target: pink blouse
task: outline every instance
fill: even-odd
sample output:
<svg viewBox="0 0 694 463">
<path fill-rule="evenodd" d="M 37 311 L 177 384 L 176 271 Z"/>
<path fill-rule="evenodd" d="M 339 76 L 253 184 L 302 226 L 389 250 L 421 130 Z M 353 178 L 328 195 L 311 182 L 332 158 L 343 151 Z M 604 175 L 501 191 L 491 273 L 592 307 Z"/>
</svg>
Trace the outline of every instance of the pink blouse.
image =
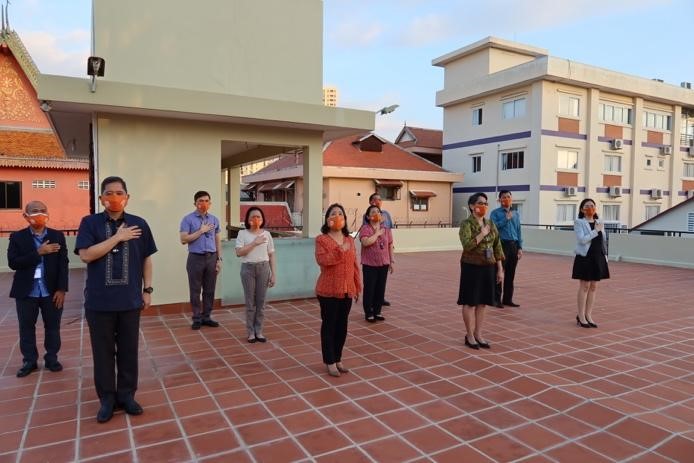
<svg viewBox="0 0 694 463">
<path fill-rule="evenodd" d="M 362 245 L 361 254 L 361 259 L 362 265 L 365 265 L 377 267 L 390 265 L 392 260 L 391 258 L 392 234 L 390 229 L 384 227 L 384 233 L 378 237 L 376 242 L 369 246 Z M 370 224 L 366 224 L 361 227 L 359 234 L 360 239 L 373 236 L 375 232 L 374 228 Z"/>
</svg>

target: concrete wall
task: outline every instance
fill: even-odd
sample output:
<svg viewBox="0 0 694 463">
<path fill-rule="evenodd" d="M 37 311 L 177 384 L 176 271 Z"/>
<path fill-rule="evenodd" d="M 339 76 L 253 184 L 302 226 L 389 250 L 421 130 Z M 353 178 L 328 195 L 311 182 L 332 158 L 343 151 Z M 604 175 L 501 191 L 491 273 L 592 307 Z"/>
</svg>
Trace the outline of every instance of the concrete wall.
<svg viewBox="0 0 694 463">
<path fill-rule="evenodd" d="M 124 82 L 320 104 L 322 97 L 322 26 L 323 2 L 319 0 L 304 0 L 297 2 L 282 0 L 207 0 L 199 4 L 178 0 L 93 0 L 94 54 L 106 59 L 105 79 Z"/>
</svg>

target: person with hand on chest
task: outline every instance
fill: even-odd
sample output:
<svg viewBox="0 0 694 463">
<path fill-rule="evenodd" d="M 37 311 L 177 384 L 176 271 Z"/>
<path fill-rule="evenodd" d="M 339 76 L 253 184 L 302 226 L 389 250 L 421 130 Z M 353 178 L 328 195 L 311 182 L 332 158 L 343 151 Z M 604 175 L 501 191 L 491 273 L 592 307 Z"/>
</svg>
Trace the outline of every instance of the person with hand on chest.
<svg viewBox="0 0 694 463">
<path fill-rule="evenodd" d="M 23 358 L 23 365 L 16 373 L 16 377 L 25 377 L 37 369 L 38 351 L 36 343 L 36 323 L 40 311 L 44 324 L 44 346 L 46 350 L 44 357 L 44 366 L 52 372 L 60 372 L 63 368 L 57 356 L 61 346 L 60 327 L 65 295 L 68 289 L 68 264 L 67 249 L 64 234 L 60 231 L 46 227 L 49 217 L 47 205 L 39 201 L 31 201 L 26 206 L 23 215 L 29 224 L 27 228 L 11 234 L 7 252 L 9 267 L 15 271 L 9 297 L 15 298 L 19 330 L 19 345 Z"/>
<path fill-rule="evenodd" d="M 213 307 L 217 277 L 222 268 L 221 241 L 221 231 L 219 219 L 208 212 L 212 202 L 210 195 L 207 191 L 199 191 L 194 194 L 194 202 L 195 210 L 183 217 L 180 226 L 180 243 L 188 246 L 188 255 L 186 266 L 188 277 L 190 301 L 192 312 L 192 330 L 199 330 L 201 326 L 218 327 L 219 323 L 211 318 Z"/>
<path fill-rule="evenodd" d="M 371 323 L 385 320 L 381 313 L 382 309 L 388 273 L 394 272 L 393 243 L 391 229 L 383 225 L 381 211 L 378 206 L 372 205 L 367 208 L 364 217 L 367 223 L 361 227 L 359 234 L 361 245 L 361 256 L 364 291 L 362 302 L 366 321 Z"/>
<path fill-rule="evenodd" d="M 520 305 L 514 302 L 514 282 L 516 269 L 517 265 L 523 254 L 522 247 L 522 239 L 520 219 L 518 212 L 512 209 L 512 193 L 508 190 L 500 190 L 498 197 L 500 207 L 491 212 L 490 218 L 494 223 L 500 235 L 501 243 L 505 258 L 503 264 L 504 274 L 503 285 L 498 283 L 496 289 L 496 307 L 501 308 L 505 306 L 514 307 L 519 307 Z"/>
</svg>

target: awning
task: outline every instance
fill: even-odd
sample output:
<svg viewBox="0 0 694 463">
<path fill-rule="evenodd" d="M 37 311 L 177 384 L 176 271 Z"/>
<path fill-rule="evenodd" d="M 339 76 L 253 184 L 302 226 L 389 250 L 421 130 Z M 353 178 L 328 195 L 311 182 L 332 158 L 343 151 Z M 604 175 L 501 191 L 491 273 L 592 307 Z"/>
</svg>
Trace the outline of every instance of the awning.
<svg viewBox="0 0 694 463">
<path fill-rule="evenodd" d="M 418 198 L 428 198 L 435 197 L 437 196 L 435 192 L 426 190 L 410 190 L 409 192 L 411 196 Z"/>
<path fill-rule="evenodd" d="M 241 188 L 241 191 L 251 191 L 255 189 L 257 185 L 256 183 L 251 183 L 247 185 L 246 185 Z"/>
<path fill-rule="evenodd" d="M 281 182 L 273 182 L 269 183 L 265 183 L 260 186 L 257 191 L 260 192 L 270 191 L 275 189 L 275 188 L 281 184 Z"/>
<path fill-rule="evenodd" d="M 377 186 L 392 187 L 399 187 L 399 188 L 403 186 L 403 182 L 399 180 L 381 179 L 374 179 L 374 181 Z"/>
<path fill-rule="evenodd" d="M 286 181 L 281 183 L 277 185 L 274 189 L 279 190 L 285 190 L 289 189 L 294 186 L 295 181 L 293 180 L 289 180 L 291 181 Z"/>
</svg>

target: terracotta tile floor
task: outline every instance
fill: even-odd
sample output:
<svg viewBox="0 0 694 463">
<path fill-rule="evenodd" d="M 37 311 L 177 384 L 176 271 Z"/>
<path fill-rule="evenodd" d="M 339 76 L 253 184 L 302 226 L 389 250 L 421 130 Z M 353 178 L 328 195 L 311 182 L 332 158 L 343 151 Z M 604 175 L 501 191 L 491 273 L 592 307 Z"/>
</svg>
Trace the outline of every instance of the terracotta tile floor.
<svg viewBox="0 0 694 463">
<path fill-rule="evenodd" d="M 599 285 L 595 315 L 600 329 L 580 329 L 574 324 L 576 283 L 569 279 L 571 258 L 529 254 L 521 261 L 516 284 L 519 309 L 488 309 L 486 327 L 492 351 L 473 351 L 463 346 L 461 310 L 456 306 L 459 252 L 399 254 L 397 272 L 390 277 L 387 295 L 393 306 L 385 309 L 386 323 L 365 324 L 358 304 L 352 310 L 345 360 L 352 372 L 335 379 L 326 375 L 320 358 L 318 305 L 313 299 L 270 304 L 266 316 L 268 344 L 245 343 L 242 307 L 227 307 L 214 313 L 222 327 L 191 332 L 187 315 L 147 316 L 142 319 L 140 386 L 137 397 L 146 410 L 141 417 L 119 414 L 103 426 L 94 422 L 98 405 L 93 388 L 89 336 L 79 308 L 84 272 L 74 271 L 63 323 L 62 373 L 40 370 L 21 380 L 14 376 L 20 364 L 14 303 L 7 296 L 11 274 L 0 274 L 0 461 L 184 462 L 189 461 L 252 462 L 529 462 L 694 461 L 694 300 L 691 294 L 694 271 L 612 262 L 612 279 Z"/>
</svg>

